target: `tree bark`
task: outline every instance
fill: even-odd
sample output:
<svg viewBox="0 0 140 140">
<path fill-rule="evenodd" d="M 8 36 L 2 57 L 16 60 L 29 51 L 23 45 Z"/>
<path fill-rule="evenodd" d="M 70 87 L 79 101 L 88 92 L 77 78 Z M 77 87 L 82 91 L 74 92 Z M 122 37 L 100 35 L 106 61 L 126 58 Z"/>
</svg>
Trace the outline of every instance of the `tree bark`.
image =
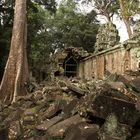
<svg viewBox="0 0 140 140">
<path fill-rule="evenodd" d="M 132 34 L 132 32 L 129 22 L 129 17 L 128 17 L 124 15 L 123 14 L 122 18 L 125 24 L 129 38 L 131 38 Z M 127 9 L 125 9 L 123 0 L 119 0 L 119 1 L 121 12 L 125 11 Z"/>
<path fill-rule="evenodd" d="M 26 15 L 26 0 L 16 0 L 15 3 L 14 19 L 12 35 L 10 51 L 9 55 L 5 69 L 2 81 L 0 86 L 0 90 L 1 98 L 2 102 L 14 102 L 17 96 L 22 96 L 26 94 L 27 92 L 25 84 L 28 82 L 28 67 L 26 51 L 27 32 Z"/>
<path fill-rule="evenodd" d="M 129 39 L 130 37 L 131 39 L 132 33 L 132 32 L 129 22 L 129 18 L 125 17 L 123 17 L 123 20 L 125 24 L 127 31 Z"/>
</svg>

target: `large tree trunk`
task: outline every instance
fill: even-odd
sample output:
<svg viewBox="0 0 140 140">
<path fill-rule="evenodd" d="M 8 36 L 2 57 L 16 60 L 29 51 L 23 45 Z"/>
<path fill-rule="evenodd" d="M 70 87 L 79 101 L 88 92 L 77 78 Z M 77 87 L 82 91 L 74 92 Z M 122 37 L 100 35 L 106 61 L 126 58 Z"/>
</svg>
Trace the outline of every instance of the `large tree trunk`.
<svg viewBox="0 0 140 140">
<path fill-rule="evenodd" d="M 125 17 L 123 17 L 123 20 L 125 24 L 127 31 L 129 39 L 130 37 L 131 39 L 132 33 L 132 32 L 129 22 L 129 18 Z"/>
<path fill-rule="evenodd" d="M 126 16 L 124 15 L 123 14 L 122 18 L 125 24 L 129 38 L 131 38 L 132 34 L 132 32 L 129 21 L 129 16 L 128 18 L 126 14 Z M 123 0 L 119 0 L 120 7 L 121 11 L 122 12 L 126 10 L 124 6 L 124 1 Z"/>
<path fill-rule="evenodd" d="M 9 102 L 15 101 L 16 97 L 20 95 L 21 96 L 26 94 L 27 93 L 26 88 L 26 86 L 25 86 L 28 81 L 28 67 L 26 51 L 27 30 L 26 17 L 26 0 L 16 0 L 15 3 L 14 21 L 13 28 L 11 43 L 11 46 L 8 60 L 6 65 L 5 70 L 1 84 L 0 89 L 0 94 L 1 98 L 0 99 L 4 102 Z"/>
</svg>

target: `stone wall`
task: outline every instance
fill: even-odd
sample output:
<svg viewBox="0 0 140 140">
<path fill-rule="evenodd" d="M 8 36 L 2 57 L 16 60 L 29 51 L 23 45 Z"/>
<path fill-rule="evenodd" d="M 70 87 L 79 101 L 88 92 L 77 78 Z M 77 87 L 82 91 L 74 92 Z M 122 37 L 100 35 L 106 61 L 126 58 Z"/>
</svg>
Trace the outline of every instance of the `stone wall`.
<svg viewBox="0 0 140 140">
<path fill-rule="evenodd" d="M 140 70 L 140 21 L 138 21 L 138 22 L 135 26 L 133 36 L 128 40 L 121 44 L 119 43 L 119 39 L 118 32 L 115 25 L 112 23 L 108 23 L 100 26 L 97 37 L 96 38 L 95 50 L 92 54 L 85 51 L 81 48 L 76 48 L 70 47 L 66 49 L 58 51 L 52 58 L 52 59 L 56 64 L 53 69 L 53 73 L 58 72 L 65 76 L 66 70 L 66 64 L 65 62 L 72 57 L 72 58 L 76 60 L 76 68 L 75 73 L 77 74 L 73 75 L 72 74 L 68 77 L 75 77 L 73 76 L 79 77 L 83 79 L 91 79 L 95 78 L 102 79 L 111 74 L 122 74 L 126 72 L 131 70 L 134 71 Z M 72 67 L 68 69 L 71 71 Z"/>
<path fill-rule="evenodd" d="M 113 47 L 100 52 L 95 54 L 80 61 L 78 71 L 78 76 L 81 78 L 87 79 L 91 79 L 95 78 L 102 79 L 107 75 L 116 73 L 117 74 L 122 74 L 126 71 L 132 70 L 133 71 L 139 70 L 140 64 L 140 45 L 137 43 L 129 43 L 125 44 L 120 44 Z"/>
<path fill-rule="evenodd" d="M 135 44 L 131 45 L 134 46 L 130 49 L 131 63 L 131 69 L 133 70 L 137 69 L 135 70 L 140 70 L 140 44 Z"/>
<path fill-rule="evenodd" d="M 140 32 L 140 22 L 139 20 L 135 26 L 133 35 L 130 39 L 125 42 L 121 44 L 117 43 L 119 42 L 118 32 L 115 25 L 112 24 L 114 23 L 109 23 L 102 25 L 99 29 L 99 31 L 96 39 L 95 50 L 94 54 L 89 57 L 86 58 L 81 60 L 77 71 L 77 75 L 81 78 L 87 79 L 91 79 L 95 78 L 102 79 L 107 75 L 116 73 L 117 74 L 122 74 L 126 72 L 127 71 L 135 71 L 140 70 L 140 36 L 139 38 Z"/>
</svg>

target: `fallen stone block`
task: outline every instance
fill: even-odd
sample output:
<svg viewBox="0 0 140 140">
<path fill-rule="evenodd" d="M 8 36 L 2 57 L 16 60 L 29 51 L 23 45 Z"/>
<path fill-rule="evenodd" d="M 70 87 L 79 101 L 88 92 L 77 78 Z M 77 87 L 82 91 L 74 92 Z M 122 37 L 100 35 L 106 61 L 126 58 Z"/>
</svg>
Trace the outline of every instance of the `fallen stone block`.
<svg viewBox="0 0 140 140">
<path fill-rule="evenodd" d="M 95 124 L 89 124 L 85 122 L 81 122 L 83 123 L 80 123 L 73 125 L 68 128 L 68 130 L 66 130 L 65 136 L 64 140 L 77 140 L 77 138 L 80 140 L 91 140 L 89 139 L 94 140 L 92 139 L 97 140 L 98 140 L 98 136 L 96 139 L 95 135 L 98 135 L 97 132 L 99 130 L 99 126 Z"/>
<path fill-rule="evenodd" d="M 101 94 L 114 97 L 128 101 L 129 101 L 133 102 L 136 96 L 131 90 L 131 92 L 129 91 L 128 90 L 125 85 L 121 82 L 108 82 L 102 85 L 101 86 L 102 90 L 101 88 Z"/>
<path fill-rule="evenodd" d="M 127 125 L 121 124 L 118 122 L 118 119 L 114 113 L 111 114 L 107 117 L 105 122 L 102 126 L 100 130 L 100 135 L 101 139 L 104 138 L 107 140 L 124 140 L 128 139 L 131 135 L 131 133 L 132 127 Z"/>
<path fill-rule="evenodd" d="M 114 113 L 117 117 L 119 122 L 122 123 L 130 125 L 134 125 L 138 118 L 138 113 L 135 107 L 135 104 L 131 102 L 127 102 L 127 101 L 116 98 L 111 97 L 102 95 L 98 96 L 93 100 L 93 101 L 91 105 L 91 111 L 92 115 L 97 117 L 106 119 L 106 118 L 109 114 Z"/>
<path fill-rule="evenodd" d="M 60 122 L 55 125 L 54 125 L 47 130 L 47 132 L 50 136 L 55 137 L 59 136 L 62 137 L 63 137 L 64 134 L 67 128 L 74 124 L 77 124 L 86 120 L 83 120 L 83 118 L 79 116 L 79 114 L 76 115 L 71 117 L 65 120 Z"/>
<path fill-rule="evenodd" d="M 52 126 L 59 122 L 63 120 L 63 118 L 59 116 L 55 116 L 55 117 L 51 119 L 44 122 L 36 127 L 37 130 L 45 131 Z"/>
<path fill-rule="evenodd" d="M 140 77 L 136 78 L 135 77 L 132 81 L 131 79 L 131 84 L 135 86 L 134 87 L 139 91 L 140 94 Z"/>
<path fill-rule="evenodd" d="M 72 94 L 77 95 L 75 96 L 79 97 L 83 96 L 88 93 L 88 91 L 87 91 L 75 86 L 76 85 L 70 84 L 68 82 L 67 87 L 71 92 L 72 90 Z"/>
<path fill-rule="evenodd" d="M 134 76 L 122 75 L 124 76 L 120 75 L 119 74 L 117 81 L 123 82 L 123 84 L 129 88 L 129 89 L 134 91 L 135 93 L 136 91 L 136 95 L 139 91 L 140 93 L 139 81 L 140 83 L 140 77 L 138 76 Z"/>
<path fill-rule="evenodd" d="M 64 107 L 63 112 L 64 113 L 63 116 L 65 118 L 67 118 L 71 116 L 72 114 L 73 116 L 73 112 L 75 115 L 76 111 L 75 113 L 74 110 L 75 107 L 78 103 L 79 99 L 76 98 L 72 100 L 69 104 Z"/>
<path fill-rule="evenodd" d="M 47 118 L 48 119 L 52 118 L 58 114 L 58 112 L 62 111 L 61 110 L 60 106 L 60 102 L 56 102 L 56 103 L 51 104 L 49 108 L 44 112 L 43 118 Z"/>
</svg>

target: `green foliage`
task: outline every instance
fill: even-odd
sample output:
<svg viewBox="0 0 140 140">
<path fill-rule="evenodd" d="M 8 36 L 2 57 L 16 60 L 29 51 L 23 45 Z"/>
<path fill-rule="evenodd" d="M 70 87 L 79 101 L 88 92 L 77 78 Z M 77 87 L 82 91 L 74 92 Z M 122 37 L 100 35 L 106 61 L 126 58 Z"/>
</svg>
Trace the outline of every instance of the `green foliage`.
<svg viewBox="0 0 140 140">
<path fill-rule="evenodd" d="M 139 7 L 140 3 L 139 0 L 123 0 L 123 4 L 124 8 L 123 11 L 120 11 L 120 7 L 119 0 L 79 0 L 82 1 L 84 3 L 92 5 L 90 4 L 92 4 L 94 12 L 95 10 L 97 14 L 102 15 L 106 17 L 108 18 L 106 19 L 110 20 L 111 17 L 116 13 L 116 14 L 120 14 L 120 16 L 124 16 L 129 17 L 136 15 L 134 14 L 138 14 L 140 13 L 140 9 Z"/>
<path fill-rule="evenodd" d="M 93 11 L 97 14 L 95 15 L 100 15 L 105 16 L 108 21 L 111 21 L 111 19 L 115 13 L 118 13 L 118 10 L 119 6 L 118 1 L 114 0 L 81 0 L 84 5 L 85 3 L 93 6 Z"/>
<path fill-rule="evenodd" d="M 120 12 L 120 14 L 122 17 L 126 17 L 130 18 L 134 16 L 135 15 L 140 13 L 140 8 L 139 7 L 140 1 L 138 0 L 133 1 L 135 0 L 127 0 L 123 1 L 124 10 L 123 8 Z"/>
<path fill-rule="evenodd" d="M 34 0 L 34 2 L 35 2 L 40 5 L 41 5 L 46 9 L 49 11 L 54 12 L 56 12 L 56 1 L 54 0 Z"/>
<path fill-rule="evenodd" d="M 94 14 L 90 14 L 84 15 L 80 13 L 78 8 L 76 7 L 76 3 L 71 0 L 63 0 L 56 12 L 56 4 L 54 0 L 33 0 L 35 1 L 27 0 L 27 22 L 28 24 L 27 48 L 29 64 L 31 70 L 35 70 L 41 72 L 47 71 L 50 62 L 49 58 L 51 53 L 57 48 L 72 47 L 70 46 L 77 47 L 81 47 L 93 53 L 98 27 L 97 21 Z M 10 43 L 12 30 L 13 18 L 13 7 L 14 3 L 10 0 L 5 1 L 7 2 L 0 2 L 0 7 L 2 7 L 0 10 L 1 17 L 0 18 L 0 61 L 1 61 L 0 65 L 3 69 L 6 62 L 9 50 Z M 45 10 L 48 9 L 49 11 Z"/>
<path fill-rule="evenodd" d="M 113 19 L 113 15 L 116 14 L 120 17 L 120 19 L 124 21 L 127 31 L 129 38 L 132 36 L 132 32 L 131 29 L 130 24 L 134 24 L 135 23 L 133 19 L 134 15 L 139 14 L 140 12 L 140 1 L 138 0 L 79 0 L 82 1 L 84 3 L 89 4 L 93 6 L 93 10 L 97 15 L 101 15 L 106 17 L 107 21 L 112 21 Z"/>
<path fill-rule="evenodd" d="M 12 20 L 13 12 L 12 5 L 10 1 L 11 0 L 7 0 L 6 2 L 1 1 L 0 4 L 0 79 L 1 79 L 3 71 L 4 71 L 4 67 L 6 63 L 7 58 L 9 50 L 10 42 L 12 27 Z"/>
<path fill-rule="evenodd" d="M 96 39 L 96 35 L 98 27 L 96 21 L 95 22 L 95 17 L 91 17 L 90 15 L 84 15 L 79 12 L 76 6 L 76 3 L 71 0 L 72 1 L 62 1 L 62 2 L 55 15 L 48 17 L 48 19 L 46 25 L 48 32 L 54 39 L 52 43 L 52 47 L 56 48 L 69 47 L 71 46 L 76 47 L 82 47 L 87 50 L 89 51 L 93 51 L 94 44 Z"/>
<path fill-rule="evenodd" d="M 82 47 L 87 50 L 91 52 L 93 52 L 94 48 L 94 44 L 96 39 L 96 35 L 98 28 L 97 21 L 96 21 L 94 16 L 89 14 L 88 15 L 84 15 L 79 12 L 75 2 L 72 1 L 74 0 L 68 0 L 70 1 L 63 0 L 59 7 L 58 8 L 55 14 L 52 14 L 44 9 L 38 5 L 35 4 L 33 9 L 36 9 L 37 12 L 32 12 L 32 8 L 28 13 L 28 56 L 29 60 L 30 68 L 33 72 L 34 70 L 37 76 L 38 75 L 45 72 L 46 73 L 50 68 L 50 56 L 51 52 L 53 53 L 56 48 L 75 47 Z"/>
<path fill-rule="evenodd" d="M 44 16 L 42 8 L 38 8 L 40 4 L 43 8 L 44 6 L 46 11 L 47 8 L 51 13 L 54 13 L 56 9 L 56 5 L 54 0 L 50 1 L 51 0 L 47 0 L 41 1 L 43 0 L 37 0 L 39 1 L 35 2 L 31 0 L 27 0 L 27 9 L 28 27 L 28 46 L 27 44 L 28 52 L 31 52 L 28 50 L 30 50 L 32 43 L 34 46 L 37 42 L 37 40 L 39 40 L 38 42 L 39 45 L 39 41 L 41 42 L 40 38 L 38 38 L 38 32 L 44 25 L 45 20 L 43 16 Z M 7 59 L 9 51 L 11 37 L 13 24 L 13 17 L 14 9 L 13 11 L 14 0 L 13 1 L 9 0 L 4 0 L 6 1 L 0 1 L 0 63 L 0 79 L 1 79 Z"/>
</svg>

